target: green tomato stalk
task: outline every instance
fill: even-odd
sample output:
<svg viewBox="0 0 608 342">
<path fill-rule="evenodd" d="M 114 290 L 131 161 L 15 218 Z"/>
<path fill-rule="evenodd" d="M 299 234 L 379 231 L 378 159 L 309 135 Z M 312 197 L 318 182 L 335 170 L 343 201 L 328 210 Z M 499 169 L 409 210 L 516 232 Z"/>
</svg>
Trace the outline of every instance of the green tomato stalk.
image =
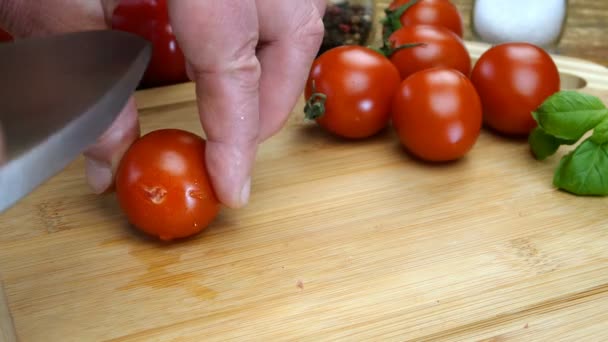
<svg viewBox="0 0 608 342">
<path fill-rule="evenodd" d="M 320 93 L 316 91 L 315 81 L 313 79 L 312 84 L 312 93 L 308 100 L 307 98 L 306 104 L 304 110 L 306 118 L 310 120 L 315 120 L 319 118 L 324 115 L 325 111 L 325 104 L 327 99 L 327 95 Z"/>
</svg>

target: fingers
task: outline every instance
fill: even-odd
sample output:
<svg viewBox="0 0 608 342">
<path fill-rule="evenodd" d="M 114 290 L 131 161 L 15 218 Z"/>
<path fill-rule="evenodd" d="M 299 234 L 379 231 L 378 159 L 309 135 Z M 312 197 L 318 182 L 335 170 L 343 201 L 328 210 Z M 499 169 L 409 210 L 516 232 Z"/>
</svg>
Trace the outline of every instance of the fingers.
<svg viewBox="0 0 608 342">
<path fill-rule="evenodd" d="M 219 200 L 226 206 L 234 208 L 242 207 L 248 202 L 251 182 L 250 176 L 256 153 L 259 127 L 259 102 L 258 98 L 260 66 L 255 54 L 258 41 L 258 24 L 255 0 L 224 0 L 220 1 L 174 0 L 169 3 L 169 10 L 173 28 L 180 45 L 189 64 L 189 74 L 195 82 L 200 118 L 207 137 L 206 161 L 212 183 Z"/>
<path fill-rule="evenodd" d="M 93 191 L 98 194 L 108 191 L 113 184 L 115 172 L 122 157 L 133 141 L 139 137 L 140 131 L 135 101 L 132 97 L 108 130 L 100 137 L 95 144 L 87 149 L 84 153 L 86 160 L 85 168 L 87 180 Z"/>
<path fill-rule="evenodd" d="M 324 31 L 322 19 L 325 6 L 325 0 L 320 1 L 302 0 L 289 1 L 281 0 L 258 0 L 257 5 L 260 24 L 260 38 L 264 44 L 258 53 L 262 69 L 260 85 L 260 140 L 264 140 L 274 134 L 283 126 L 304 88 L 310 67 L 322 42 Z"/>
</svg>

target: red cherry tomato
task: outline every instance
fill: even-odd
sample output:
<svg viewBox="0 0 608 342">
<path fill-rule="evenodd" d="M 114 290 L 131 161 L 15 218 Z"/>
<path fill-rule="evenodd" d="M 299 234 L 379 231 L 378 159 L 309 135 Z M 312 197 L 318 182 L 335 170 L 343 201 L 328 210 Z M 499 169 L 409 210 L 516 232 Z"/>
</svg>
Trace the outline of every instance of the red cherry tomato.
<svg viewBox="0 0 608 342">
<path fill-rule="evenodd" d="M 444 68 L 433 68 L 423 70 L 412 75 L 402 83 L 393 101 L 392 112 L 393 125 L 403 146 L 411 153 L 423 160 L 434 162 L 439 162 L 455 160 L 462 157 L 470 151 L 476 142 L 482 126 L 482 110 L 479 97 L 469 79 L 456 70 Z"/>
<path fill-rule="evenodd" d="M 121 0 L 115 10 L 112 17 L 112 28 L 136 34 L 150 41 L 153 49 L 151 60 L 141 83 L 141 87 L 153 87 L 174 84 L 188 81 L 184 56 L 170 27 L 166 0 Z"/>
<path fill-rule="evenodd" d="M 545 99 L 560 90 L 560 78 L 558 70 L 553 60 L 545 51 L 538 47 L 527 43 L 506 43 L 492 47 L 480 56 L 472 71 L 471 79 L 479 94 L 482 102 L 484 113 L 484 121 L 486 125 L 501 133 L 509 135 L 527 135 L 537 124 L 530 113 L 541 105 Z"/>
<path fill-rule="evenodd" d="M 0 42 L 4 42 L 13 41 L 13 36 L 4 30 L 0 28 Z"/>
<path fill-rule="evenodd" d="M 205 140 L 194 134 L 184 131 L 172 129 L 163 129 L 146 134 L 131 145 L 121 161 L 116 176 L 116 191 L 119 204 L 131 223 L 137 228 L 151 235 L 166 241 L 191 236 L 201 231 L 209 225 L 219 212 L 220 206 L 210 183 L 205 162 Z"/>
<path fill-rule="evenodd" d="M 312 66 L 305 91 L 305 95 L 308 100 L 306 111 L 308 119 L 315 119 L 319 125 L 333 134 L 347 138 L 365 138 L 376 134 L 388 124 L 392 97 L 400 82 L 399 73 L 393 64 L 383 55 L 369 48 L 350 45 L 352 46 L 342 46 L 329 50 L 316 59 Z"/>
<path fill-rule="evenodd" d="M 421 0 L 407 10 L 400 18 L 400 20 L 403 26 L 409 26 L 422 24 L 445 27 L 460 37 L 463 37 L 463 23 L 461 15 L 457 7 L 448 0 Z M 389 10 L 395 10 L 401 6 L 412 0 L 394 0 L 389 6 Z"/>
<path fill-rule="evenodd" d="M 397 48 L 402 45 L 418 43 L 424 44 L 418 46 L 410 47 L 398 50 L 391 55 L 390 59 L 399 70 L 402 80 L 417 71 L 434 67 L 443 67 L 452 68 L 457 70 L 468 76 L 471 69 L 471 61 L 470 56 L 461 38 L 460 38 L 452 32 L 442 27 L 425 25 L 403 27 L 395 32 L 389 37 L 389 43 L 392 48 Z"/>
</svg>

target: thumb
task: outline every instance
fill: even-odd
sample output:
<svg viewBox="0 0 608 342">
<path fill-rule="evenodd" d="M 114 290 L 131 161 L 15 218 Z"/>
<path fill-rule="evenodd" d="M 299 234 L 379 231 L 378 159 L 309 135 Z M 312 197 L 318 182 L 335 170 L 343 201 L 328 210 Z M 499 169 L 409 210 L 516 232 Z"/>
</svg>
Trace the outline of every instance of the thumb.
<svg viewBox="0 0 608 342">
<path fill-rule="evenodd" d="M 84 155 L 86 158 L 85 168 L 87 181 L 94 192 L 99 194 L 109 190 L 113 186 L 115 172 L 122 157 L 132 143 L 139 137 L 140 133 L 137 111 L 134 99 L 131 98 L 116 119 L 105 133 L 97 139 L 96 143 L 85 150 Z"/>
</svg>

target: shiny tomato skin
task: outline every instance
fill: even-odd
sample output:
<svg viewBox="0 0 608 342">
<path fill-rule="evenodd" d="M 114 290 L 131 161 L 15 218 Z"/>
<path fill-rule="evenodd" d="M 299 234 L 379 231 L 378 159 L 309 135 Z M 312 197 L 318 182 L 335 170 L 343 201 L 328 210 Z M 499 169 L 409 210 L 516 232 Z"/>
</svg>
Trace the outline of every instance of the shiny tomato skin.
<svg viewBox="0 0 608 342">
<path fill-rule="evenodd" d="M 419 71 L 403 81 L 394 98 L 392 109 L 392 122 L 402 145 L 412 154 L 423 160 L 433 162 L 443 162 L 456 160 L 462 158 L 472 149 L 478 138 L 482 127 L 482 112 L 480 100 L 470 80 L 461 73 L 455 70 L 446 68 L 433 68 Z"/>
<path fill-rule="evenodd" d="M 6 31 L 0 28 L 0 42 L 8 42 L 13 41 L 13 38 L 11 34 L 10 34 Z"/>
<path fill-rule="evenodd" d="M 120 0 L 113 13 L 112 20 L 112 29 L 126 31 L 140 36 L 150 41 L 153 50 L 150 62 L 141 82 L 141 87 L 146 88 L 174 84 L 188 81 L 185 58 L 173 33 L 169 20 L 166 0 Z"/>
<path fill-rule="evenodd" d="M 422 25 L 404 27 L 394 32 L 389 38 L 390 47 L 395 48 L 405 44 L 420 43 L 425 44 L 423 45 L 401 49 L 393 53 L 389 58 L 399 70 L 402 81 L 415 72 L 425 69 L 436 67 L 446 67 L 455 69 L 468 76 L 471 69 L 471 58 L 461 38 L 445 28 L 434 26 Z"/>
<path fill-rule="evenodd" d="M 343 138 L 358 139 L 370 137 L 387 126 L 390 116 L 390 108 L 393 95 L 400 82 L 399 73 L 393 64 L 383 55 L 369 48 L 351 45 L 334 48 L 325 52 L 315 60 L 311 68 L 305 91 L 306 100 L 310 98 L 313 93 L 313 81 L 316 93 L 321 93 L 327 96 L 324 114 L 316 120 L 319 125 L 328 131 Z"/>
<path fill-rule="evenodd" d="M 504 43 L 491 48 L 481 55 L 475 65 L 471 74 L 471 79 L 479 94 L 482 102 L 484 113 L 484 121 L 487 126 L 502 134 L 520 136 L 529 134 L 536 124 L 531 114 L 537 108 L 551 95 L 560 90 L 560 78 L 557 66 L 549 55 L 539 47 L 526 43 Z"/>
<path fill-rule="evenodd" d="M 117 170 L 116 179 L 116 192 L 119 203 L 131 224 L 141 231 L 166 241 L 188 237 L 198 233 L 208 226 L 219 213 L 220 206 L 210 183 L 205 161 L 205 140 L 192 133 L 175 129 L 163 129 L 148 133 L 134 142 L 123 157 Z"/>
<path fill-rule="evenodd" d="M 410 8 L 401 16 L 400 20 L 403 26 L 410 26 L 423 24 L 427 25 L 440 26 L 445 27 L 460 37 L 463 37 L 463 22 L 462 17 L 457 7 L 450 0 L 421 0 Z M 389 9 L 396 9 L 412 0 L 395 0 L 389 5 Z"/>
</svg>

